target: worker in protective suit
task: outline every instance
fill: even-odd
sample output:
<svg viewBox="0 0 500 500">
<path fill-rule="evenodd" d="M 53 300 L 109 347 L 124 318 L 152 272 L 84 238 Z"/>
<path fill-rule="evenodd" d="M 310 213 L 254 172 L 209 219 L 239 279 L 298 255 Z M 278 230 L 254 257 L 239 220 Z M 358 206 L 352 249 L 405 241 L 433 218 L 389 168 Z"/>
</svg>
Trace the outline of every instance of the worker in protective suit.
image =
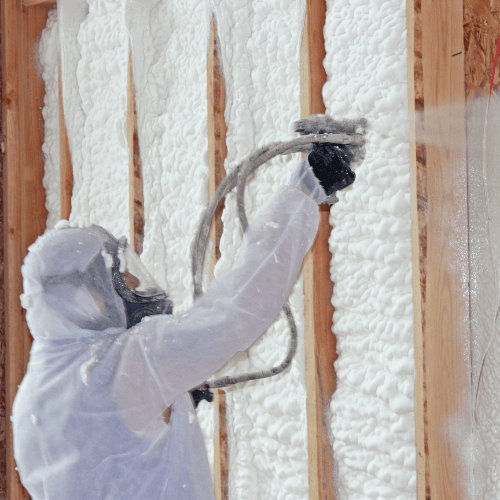
<svg viewBox="0 0 500 500">
<path fill-rule="evenodd" d="M 99 226 L 57 229 L 47 232 L 31 246 L 22 269 L 24 284 L 23 304 L 27 310 L 27 321 L 34 340 L 27 371 L 13 404 L 14 454 L 22 482 L 34 500 L 214 500 L 215 496 L 204 443 L 189 390 L 202 384 L 237 352 L 246 350 L 271 324 L 283 306 L 299 274 L 305 255 L 315 239 L 319 219 L 317 205 L 333 195 L 332 186 L 321 186 L 305 157 L 288 185 L 283 186 L 245 232 L 243 246 L 232 268 L 210 284 L 208 291 L 196 299 L 190 310 L 178 317 L 171 316 L 171 304 L 162 290 L 127 250 L 124 239 L 117 240 Z M 353 183 L 354 175 L 349 169 L 348 179 L 333 187 L 337 189 Z M 144 312 L 137 297 L 144 297 L 143 304 L 153 304 L 153 312 Z M 129 329 L 134 311 L 141 315 L 142 320 Z"/>
</svg>

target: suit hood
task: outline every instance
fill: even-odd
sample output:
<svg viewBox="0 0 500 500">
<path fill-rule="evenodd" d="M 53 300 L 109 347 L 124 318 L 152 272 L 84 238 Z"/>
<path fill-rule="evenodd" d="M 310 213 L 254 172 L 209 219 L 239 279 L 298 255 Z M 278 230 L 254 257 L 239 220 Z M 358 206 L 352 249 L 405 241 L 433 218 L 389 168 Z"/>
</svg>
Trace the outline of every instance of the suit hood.
<svg viewBox="0 0 500 500">
<path fill-rule="evenodd" d="M 126 329 L 126 319 L 123 301 L 113 288 L 111 268 L 112 259 L 108 252 L 117 246 L 117 240 L 105 230 L 95 225 L 85 228 L 68 228 L 52 230 L 39 237 L 30 247 L 21 270 L 23 278 L 24 293 L 21 297 L 23 305 L 27 310 L 27 322 L 33 337 L 39 339 L 69 341 L 87 337 L 92 337 L 101 333 L 114 333 Z"/>
</svg>

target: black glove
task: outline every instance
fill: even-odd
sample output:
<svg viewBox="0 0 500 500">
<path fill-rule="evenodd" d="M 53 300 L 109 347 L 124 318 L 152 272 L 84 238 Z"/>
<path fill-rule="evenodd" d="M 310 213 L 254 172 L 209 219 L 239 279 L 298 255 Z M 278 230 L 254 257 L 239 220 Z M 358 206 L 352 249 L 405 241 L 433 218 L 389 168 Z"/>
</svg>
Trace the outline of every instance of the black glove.
<svg viewBox="0 0 500 500">
<path fill-rule="evenodd" d="M 197 388 L 190 391 L 190 393 L 195 407 L 196 409 L 201 400 L 207 400 L 208 402 L 212 402 L 213 400 L 213 394 L 210 388 L 201 386 Z"/>
<path fill-rule="evenodd" d="M 328 196 L 352 184 L 356 177 L 354 172 L 350 169 L 350 165 L 354 158 L 354 154 L 349 145 L 341 145 L 329 143 L 313 143 L 313 152 L 309 153 L 308 157 L 308 161 L 313 171 L 315 176 L 319 181 L 324 190 Z"/>
</svg>

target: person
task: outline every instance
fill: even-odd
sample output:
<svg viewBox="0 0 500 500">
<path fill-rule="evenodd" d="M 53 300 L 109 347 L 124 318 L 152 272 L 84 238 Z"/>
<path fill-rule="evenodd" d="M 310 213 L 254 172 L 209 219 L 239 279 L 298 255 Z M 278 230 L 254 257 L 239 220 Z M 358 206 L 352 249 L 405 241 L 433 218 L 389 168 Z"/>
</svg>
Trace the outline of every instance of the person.
<svg viewBox="0 0 500 500">
<path fill-rule="evenodd" d="M 283 186 L 251 223 L 244 235 L 243 245 L 232 268 L 211 283 L 209 289 L 182 315 L 159 314 L 146 317 L 127 329 L 127 305 L 115 286 L 117 273 L 131 290 L 142 280 L 127 270 L 123 240 L 117 240 L 98 226 L 56 229 L 47 232 L 30 247 L 22 269 L 24 284 L 23 304 L 27 310 L 26 318 L 34 340 L 26 373 L 13 404 L 14 455 L 22 483 L 34 500 L 142 500 L 146 499 L 213 500 L 215 495 L 204 443 L 189 390 L 200 385 L 236 353 L 247 349 L 271 324 L 283 306 L 300 272 L 304 257 L 315 239 L 319 221 L 317 204 L 331 198 L 332 192 L 319 182 L 305 156 L 288 185 Z M 163 292 L 150 283 L 142 294 L 155 296 Z M 352 184 L 354 175 L 349 169 L 349 179 L 340 186 Z M 163 312 L 170 312 L 163 302 Z"/>
</svg>

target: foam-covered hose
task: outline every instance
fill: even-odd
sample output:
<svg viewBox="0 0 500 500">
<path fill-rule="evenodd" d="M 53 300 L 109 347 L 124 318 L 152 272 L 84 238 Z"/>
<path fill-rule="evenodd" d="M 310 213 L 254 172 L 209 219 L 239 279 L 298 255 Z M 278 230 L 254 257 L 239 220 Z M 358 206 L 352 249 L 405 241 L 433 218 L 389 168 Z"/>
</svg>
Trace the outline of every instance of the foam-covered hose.
<svg viewBox="0 0 500 500">
<path fill-rule="evenodd" d="M 244 190 L 247 177 L 262 165 L 276 156 L 300 152 L 305 153 L 312 153 L 314 143 L 327 143 L 358 146 L 364 145 L 364 136 L 357 134 L 349 135 L 345 133 L 335 134 L 329 133 L 307 135 L 289 141 L 273 143 L 252 151 L 249 156 L 221 181 L 204 214 L 194 240 L 192 250 L 192 273 L 195 298 L 202 294 L 202 281 L 204 261 L 209 237 L 210 227 L 218 204 L 232 189 L 237 188 L 237 205 L 239 218 L 243 231 L 247 230 L 248 224 L 244 206 Z M 288 300 L 284 305 L 282 310 L 287 318 L 291 331 L 291 340 L 286 358 L 280 365 L 267 370 L 232 377 L 227 376 L 205 383 L 209 388 L 220 388 L 242 382 L 270 377 L 283 372 L 290 364 L 296 352 L 297 344 L 297 329 Z"/>
</svg>

